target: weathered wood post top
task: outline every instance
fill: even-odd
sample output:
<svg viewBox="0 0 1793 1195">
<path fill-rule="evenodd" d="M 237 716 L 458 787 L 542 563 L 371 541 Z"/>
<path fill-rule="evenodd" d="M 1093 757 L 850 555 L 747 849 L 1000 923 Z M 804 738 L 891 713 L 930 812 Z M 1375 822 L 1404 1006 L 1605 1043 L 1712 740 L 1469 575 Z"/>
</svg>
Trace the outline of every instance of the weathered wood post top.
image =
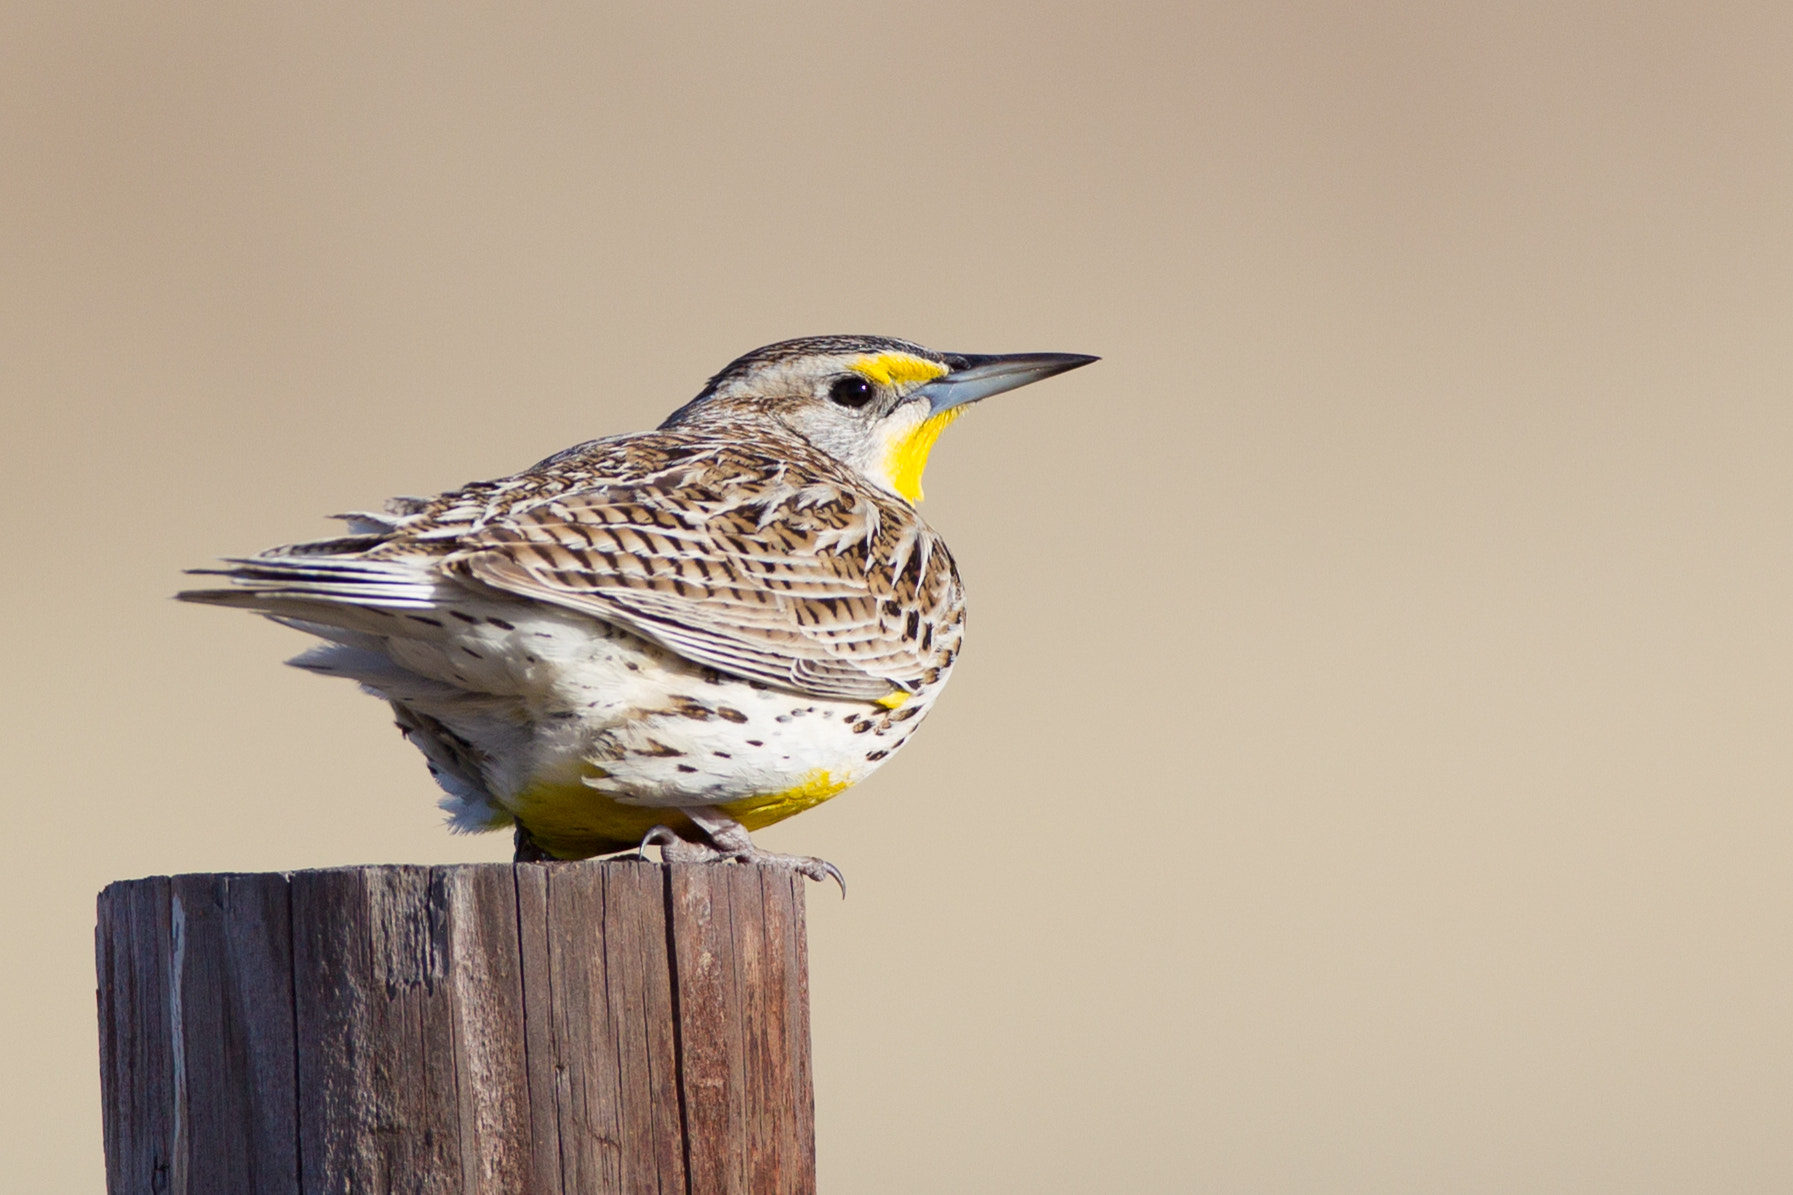
<svg viewBox="0 0 1793 1195">
<path fill-rule="evenodd" d="M 810 1192 L 815 1190 L 803 880 L 773 867 L 737 864 L 614 862 L 359 867 L 277 874 L 184 875 L 114 883 L 101 894 L 96 934 L 107 1188 L 114 1194 L 247 1195 L 377 1191 L 498 1193 L 675 1192 Z"/>
</svg>

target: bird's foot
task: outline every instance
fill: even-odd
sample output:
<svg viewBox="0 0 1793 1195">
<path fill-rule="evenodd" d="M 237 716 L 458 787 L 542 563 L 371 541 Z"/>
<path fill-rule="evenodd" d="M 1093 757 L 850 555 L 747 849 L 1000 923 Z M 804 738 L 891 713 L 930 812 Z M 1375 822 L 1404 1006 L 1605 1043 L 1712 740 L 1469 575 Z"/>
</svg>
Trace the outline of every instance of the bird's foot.
<svg viewBox="0 0 1793 1195">
<path fill-rule="evenodd" d="M 844 900 L 846 893 L 844 877 L 838 868 L 830 862 L 816 857 L 761 851 L 756 848 L 746 852 L 727 856 L 733 861 L 766 865 L 794 872 L 816 882 L 832 879 L 837 884 Z"/>
<path fill-rule="evenodd" d="M 832 879 L 839 887 L 844 899 L 846 892 L 844 877 L 837 867 L 828 861 L 814 857 L 763 851 L 754 846 L 746 830 L 733 820 L 713 826 L 693 819 L 710 842 L 691 842 L 664 826 L 656 826 L 645 836 L 639 849 L 640 858 L 647 860 L 647 847 L 657 844 L 661 849 L 663 862 L 674 863 L 739 862 L 760 864 L 791 871 L 817 882 Z"/>
<path fill-rule="evenodd" d="M 684 839 L 666 825 L 652 827 L 644 837 L 638 849 L 638 858 L 642 861 L 651 861 L 648 852 L 649 846 L 660 846 L 662 855 L 662 861 L 668 863 L 701 863 L 727 861 L 733 857 L 706 843 L 694 842 Z"/>
<path fill-rule="evenodd" d="M 828 861 L 813 857 L 761 851 L 752 842 L 746 829 L 731 819 L 694 818 L 694 821 L 710 840 L 715 849 L 734 861 L 759 863 L 795 872 L 817 882 L 832 879 L 837 883 L 844 899 L 846 892 L 844 878 L 838 868 Z"/>
</svg>

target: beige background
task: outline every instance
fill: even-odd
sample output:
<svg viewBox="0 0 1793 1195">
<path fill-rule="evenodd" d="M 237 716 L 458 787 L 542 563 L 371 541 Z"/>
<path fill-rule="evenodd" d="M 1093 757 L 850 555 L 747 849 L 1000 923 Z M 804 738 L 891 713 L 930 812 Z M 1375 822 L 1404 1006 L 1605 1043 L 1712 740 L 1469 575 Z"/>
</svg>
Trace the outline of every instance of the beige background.
<svg viewBox="0 0 1793 1195">
<path fill-rule="evenodd" d="M 373 701 L 279 665 L 300 637 L 248 617 L 169 602 L 183 566 L 326 531 L 325 513 L 504 473 L 584 437 L 651 426 L 737 352 L 792 334 L 874 330 L 958 350 L 1099 352 L 1101 365 L 986 405 L 936 451 L 926 511 L 954 545 L 972 594 L 972 637 L 956 681 L 909 752 L 860 790 L 763 836 L 843 866 L 853 898 L 811 894 L 821 1180 L 826 1191 L 1656 1192 L 1793 1190 L 1793 504 L 1793 17 L 1785 4 L 842 4 L 551 6 L 8 3 L 0 10 L 0 374 L 6 514 L 4 781 L 9 823 L 0 860 L 0 1149 L 9 1190 L 99 1189 L 90 933 L 93 893 L 109 879 L 161 872 L 504 858 L 506 842 L 445 835 L 424 769 Z"/>
</svg>

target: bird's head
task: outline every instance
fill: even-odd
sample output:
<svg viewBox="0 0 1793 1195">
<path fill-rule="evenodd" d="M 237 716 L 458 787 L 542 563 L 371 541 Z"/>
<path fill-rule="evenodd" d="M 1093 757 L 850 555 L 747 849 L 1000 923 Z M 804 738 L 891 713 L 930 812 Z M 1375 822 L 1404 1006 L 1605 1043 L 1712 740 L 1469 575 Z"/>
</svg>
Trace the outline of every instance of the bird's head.
<svg viewBox="0 0 1793 1195">
<path fill-rule="evenodd" d="M 878 485 L 914 503 L 922 498 L 921 478 L 929 453 L 940 432 L 975 401 L 1093 362 L 1093 356 L 1057 353 L 971 355 L 937 352 L 909 342 L 874 336 L 822 336 L 780 342 L 743 355 L 712 378 L 702 393 L 667 419 L 663 427 L 730 417 L 771 418 Z"/>
</svg>

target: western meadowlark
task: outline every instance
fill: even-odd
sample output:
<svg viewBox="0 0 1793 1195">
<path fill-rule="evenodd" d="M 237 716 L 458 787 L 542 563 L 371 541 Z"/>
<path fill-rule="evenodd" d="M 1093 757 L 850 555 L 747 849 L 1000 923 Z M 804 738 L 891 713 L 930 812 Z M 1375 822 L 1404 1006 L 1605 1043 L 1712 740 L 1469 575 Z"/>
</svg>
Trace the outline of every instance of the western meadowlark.
<svg viewBox="0 0 1793 1195">
<path fill-rule="evenodd" d="M 250 609 L 326 641 L 290 662 L 313 672 L 351 678 L 392 705 L 401 732 L 424 753 L 456 830 L 515 828 L 518 858 L 581 858 L 657 843 L 670 860 L 761 859 L 817 879 L 840 873 L 822 860 L 756 851 L 748 832 L 805 810 L 865 778 L 908 741 L 948 679 L 961 645 L 965 601 L 952 555 L 915 510 L 927 457 L 939 433 L 974 401 L 1095 361 L 1075 354 L 956 355 L 878 336 L 827 336 L 784 341 L 739 357 L 654 431 L 598 439 L 564 450 L 519 473 L 425 499 L 395 498 L 382 513 L 346 514 L 347 535 L 272 549 L 212 571 L 234 585 L 179 594 L 185 600 Z"/>
</svg>

